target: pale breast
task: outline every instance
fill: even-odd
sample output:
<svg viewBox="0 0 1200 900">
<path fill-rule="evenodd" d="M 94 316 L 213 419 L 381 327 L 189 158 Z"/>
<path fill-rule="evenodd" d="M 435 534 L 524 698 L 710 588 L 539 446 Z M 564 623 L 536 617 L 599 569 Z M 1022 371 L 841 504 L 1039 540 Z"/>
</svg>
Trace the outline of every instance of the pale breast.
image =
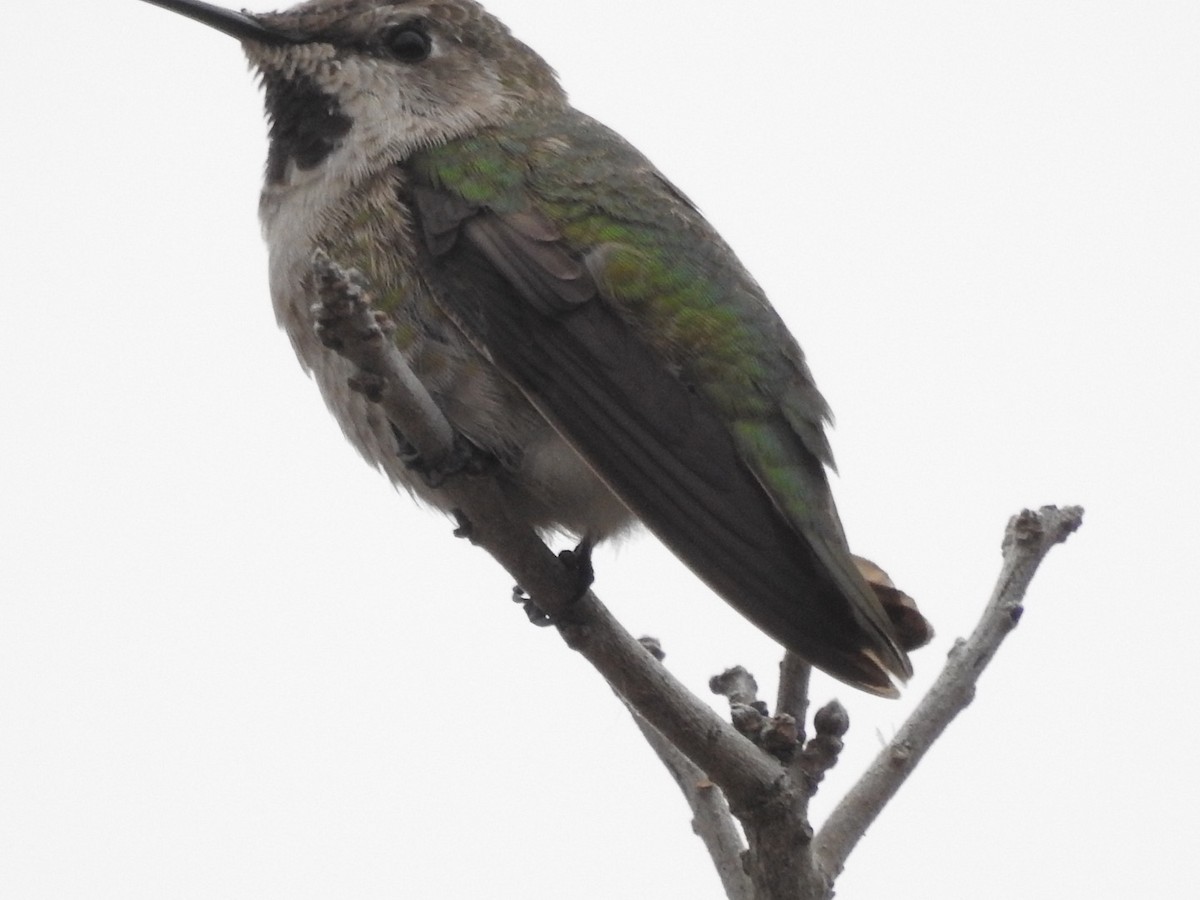
<svg viewBox="0 0 1200 900">
<path fill-rule="evenodd" d="M 395 340 L 411 367 L 459 433 L 500 462 L 497 472 L 514 516 L 541 530 L 553 529 L 603 539 L 625 528 L 634 521 L 628 510 L 523 395 L 475 349 L 438 308 L 421 277 L 413 244 L 412 219 L 398 199 L 400 173 L 392 170 L 336 196 L 326 177 L 265 189 L 260 209 L 270 257 L 270 285 L 277 319 L 290 338 L 302 366 L 310 373 L 344 434 L 366 460 L 428 504 L 447 511 L 450 505 L 440 490 L 432 489 L 397 456 L 397 440 L 377 406 L 347 387 L 353 367 L 318 341 L 312 326 L 310 276 L 312 253 L 321 247 L 340 265 L 357 268 L 365 275 L 377 306 L 396 322 Z"/>
</svg>

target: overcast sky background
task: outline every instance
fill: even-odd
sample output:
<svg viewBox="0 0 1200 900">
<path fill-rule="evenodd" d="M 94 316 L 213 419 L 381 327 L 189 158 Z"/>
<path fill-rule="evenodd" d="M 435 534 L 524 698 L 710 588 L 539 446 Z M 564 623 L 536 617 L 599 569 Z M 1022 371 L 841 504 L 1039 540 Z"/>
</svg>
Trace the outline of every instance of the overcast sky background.
<svg viewBox="0 0 1200 900">
<path fill-rule="evenodd" d="M 0 896 L 11 898 L 720 897 L 720 889 L 675 788 L 598 675 L 508 602 L 509 576 L 360 462 L 341 436 L 272 320 L 255 205 L 266 140 L 258 95 L 235 41 L 135 0 L 8 8 L 0 69 L 4 86 L 0 510 Z M 994 582 L 1005 520 L 1025 505 L 1083 503 L 1085 528 L 1051 555 L 1028 597 L 1026 616 L 982 681 L 976 702 L 944 737 L 850 859 L 838 898 L 1193 897 L 1199 792 L 1195 761 L 1197 458 L 1200 311 L 1200 6 L 1192 2 L 763 3 L 495 0 L 489 6 L 557 68 L 577 105 L 623 132 L 698 202 L 756 275 L 799 338 L 836 413 L 837 497 L 853 547 L 889 569 L 939 629 L 903 701 L 879 701 L 818 678 L 813 701 L 839 696 L 852 710 L 848 749 L 813 807 L 819 821 L 931 682 L 952 640 L 970 630 Z M 699 692 L 722 667 L 742 662 L 773 692 L 778 652 L 645 535 L 597 554 L 597 591 L 632 631 L 661 637 L 672 669 Z"/>
</svg>

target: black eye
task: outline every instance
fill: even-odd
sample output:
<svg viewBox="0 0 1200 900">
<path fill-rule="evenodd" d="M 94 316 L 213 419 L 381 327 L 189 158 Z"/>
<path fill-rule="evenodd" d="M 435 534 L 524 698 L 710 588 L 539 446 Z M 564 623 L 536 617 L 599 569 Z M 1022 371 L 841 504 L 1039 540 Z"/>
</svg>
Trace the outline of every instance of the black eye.
<svg viewBox="0 0 1200 900">
<path fill-rule="evenodd" d="M 396 59 L 408 63 L 416 63 L 425 60 L 431 53 L 432 41 L 423 24 L 419 22 L 409 22 L 387 28 L 382 35 L 383 44 Z"/>
</svg>

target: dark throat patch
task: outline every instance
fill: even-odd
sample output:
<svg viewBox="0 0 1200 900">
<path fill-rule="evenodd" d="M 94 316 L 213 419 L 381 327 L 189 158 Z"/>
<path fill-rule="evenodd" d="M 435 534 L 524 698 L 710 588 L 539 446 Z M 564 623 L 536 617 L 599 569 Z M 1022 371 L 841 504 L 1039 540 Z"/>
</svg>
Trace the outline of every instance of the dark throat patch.
<svg viewBox="0 0 1200 900">
<path fill-rule="evenodd" d="M 288 78 L 273 73 L 264 75 L 265 103 L 270 125 L 266 178 L 268 183 L 277 184 L 284 181 L 290 160 L 302 171 L 315 168 L 340 146 L 341 140 L 350 130 L 353 121 L 342 112 L 336 98 L 321 91 L 311 78 L 304 76 Z"/>
</svg>

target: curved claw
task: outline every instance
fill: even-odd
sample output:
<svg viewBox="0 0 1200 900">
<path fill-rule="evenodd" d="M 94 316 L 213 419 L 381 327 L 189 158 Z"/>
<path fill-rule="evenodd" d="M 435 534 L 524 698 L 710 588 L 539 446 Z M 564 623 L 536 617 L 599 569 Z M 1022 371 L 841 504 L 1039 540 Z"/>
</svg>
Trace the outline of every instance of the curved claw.
<svg viewBox="0 0 1200 900">
<path fill-rule="evenodd" d="M 439 488 L 452 476 L 463 473 L 471 475 L 484 474 L 497 463 L 496 458 L 455 431 L 452 451 L 435 464 L 426 461 L 393 423 L 389 423 L 397 444 L 397 455 L 407 468 L 419 475 L 430 488 Z"/>
<path fill-rule="evenodd" d="M 574 549 L 559 551 L 558 558 L 571 574 L 576 586 L 567 607 L 567 615 L 572 606 L 580 601 L 587 593 L 594 581 L 594 570 L 591 558 L 595 543 L 593 539 L 585 537 Z M 520 585 L 515 585 L 512 590 L 512 601 L 522 605 L 530 622 L 540 627 L 562 624 L 565 615 L 554 616 L 547 613 L 537 606 Z"/>
</svg>

